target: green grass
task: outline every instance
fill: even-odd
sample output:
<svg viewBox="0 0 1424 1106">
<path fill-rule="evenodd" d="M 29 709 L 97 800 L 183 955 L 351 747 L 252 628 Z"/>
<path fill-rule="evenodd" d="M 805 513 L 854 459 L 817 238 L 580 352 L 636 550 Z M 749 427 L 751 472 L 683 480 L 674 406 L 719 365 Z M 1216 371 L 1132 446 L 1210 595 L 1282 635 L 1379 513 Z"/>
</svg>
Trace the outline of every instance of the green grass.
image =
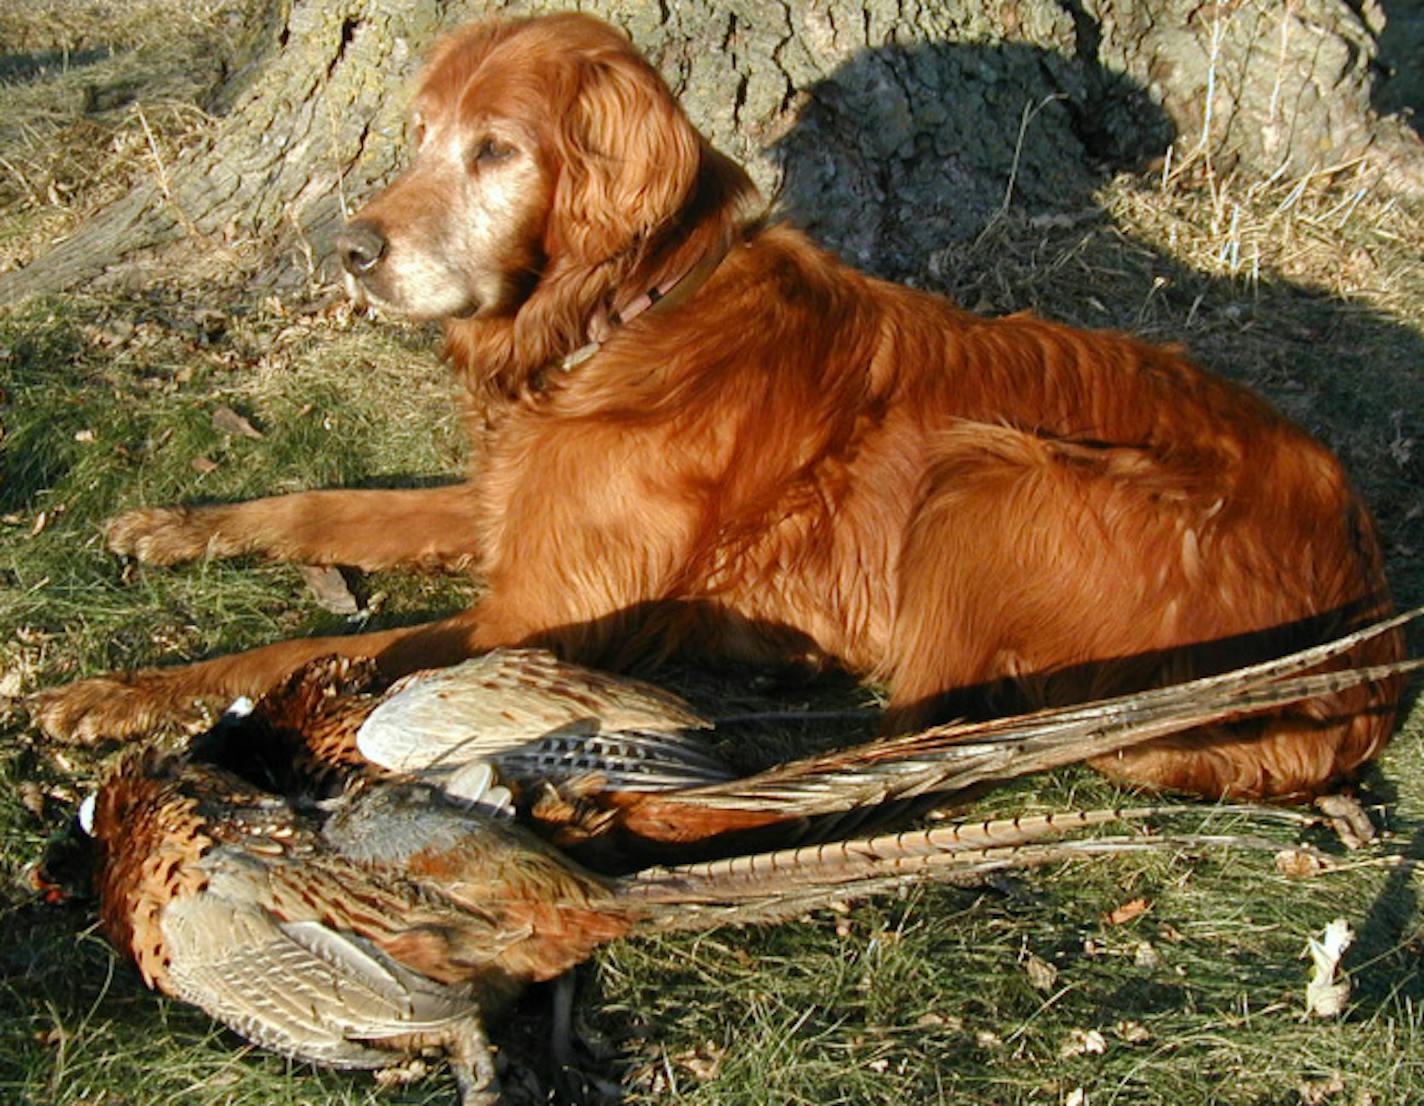
<svg viewBox="0 0 1424 1106">
<path fill-rule="evenodd" d="M 579 971 L 578 1021 L 594 1075 L 621 1084 L 630 1103 L 1067 1103 L 1080 1088 L 1089 1103 L 1249 1106 L 1324 1101 L 1346 1105 L 1424 1101 L 1420 882 L 1412 867 L 1364 866 L 1303 883 L 1276 874 L 1267 855 L 1206 853 L 1057 866 L 990 890 L 931 889 L 777 927 L 616 944 Z M 296 315 L 254 294 L 214 302 L 197 298 L 57 298 L 0 314 L 0 970 L 0 1102 L 68 1106 L 450 1102 L 444 1077 L 383 1091 L 368 1077 L 314 1072 L 248 1048 L 195 1011 L 149 994 L 96 933 L 84 908 L 47 908 L 29 893 L 23 873 L 111 751 L 52 747 L 30 729 L 17 695 L 116 667 L 183 661 L 298 634 L 356 627 L 317 608 L 291 566 L 214 562 L 168 571 L 127 569 L 102 550 L 98 528 L 115 511 L 138 504 L 233 499 L 320 485 L 402 482 L 459 472 L 463 448 L 430 330 L 356 320 L 339 310 Z M 1370 192 L 1354 205 L 1355 179 L 1271 184 L 1119 178 L 1074 225 L 1010 218 L 934 260 L 939 284 L 966 303 L 995 313 L 1027 307 L 1086 325 L 1123 327 L 1188 344 L 1206 364 L 1256 387 L 1339 450 L 1377 514 L 1400 602 L 1424 603 L 1424 443 L 1415 441 L 1424 393 L 1424 212 Z M 21 259 L 108 193 L 132 122 L 100 115 L 96 123 L 50 118 L 43 142 L 71 145 L 90 132 L 95 149 L 66 149 L 67 191 L 49 203 L 43 187 L 0 191 L 0 248 Z M 1416 704 L 1365 786 L 1397 849 L 1424 857 L 1423 709 Z M 1356 993 L 1342 1021 L 1303 1021 L 1306 938 L 1343 914 L 1360 934 L 1347 959 Z M 467 603 L 472 583 L 389 574 L 366 581 L 373 626 L 421 618 Z M 536 990 L 500 1029 L 512 1102 L 539 1101 L 548 995 Z M 989 798 L 984 809 L 1013 810 L 1112 802 L 1119 792 L 1087 772 L 1066 771 Z M 751 695 L 724 677 L 679 669 L 667 680 L 708 704 Z M 756 743 L 763 755 L 790 753 L 826 736 L 781 726 Z M 262 438 L 229 437 L 211 422 L 221 405 L 248 417 Z M 1036 990 L 1024 966 L 1030 953 L 1059 969 L 1051 992 Z M 174 108 L 157 140 L 178 145 L 197 115 Z M 1117 905 L 1141 897 L 1151 910 L 1122 926 L 1104 920 Z M 1102 1034 L 1104 1052 L 1065 1054 L 1065 1045 L 1089 1030 Z M 0 85 L 0 115 L 44 98 Z M 864 701 L 866 693 L 840 687 L 817 693 L 831 701 Z M 16 166 L 41 166 L 43 150 L 22 144 Z M 20 27 L 26 48 L 44 48 L 38 22 Z M 22 139 L 0 133 L 1 154 Z"/>
</svg>

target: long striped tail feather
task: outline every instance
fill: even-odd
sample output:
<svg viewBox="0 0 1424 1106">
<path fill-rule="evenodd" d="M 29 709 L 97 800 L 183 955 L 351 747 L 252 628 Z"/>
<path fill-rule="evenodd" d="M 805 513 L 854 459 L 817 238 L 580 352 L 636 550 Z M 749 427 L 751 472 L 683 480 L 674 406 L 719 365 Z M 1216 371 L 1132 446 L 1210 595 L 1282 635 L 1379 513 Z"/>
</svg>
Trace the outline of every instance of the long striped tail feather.
<svg viewBox="0 0 1424 1106">
<path fill-rule="evenodd" d="M 1315 857 L 1321 870 L 1332 865 L 1332 858 L 1306 846 L 1288 845 L 1252 832 L 1149 833 L 1147 820 L 1175 814 L 1211 812 L 1299 825 L 1317 821 L 1309 815 L 1275 808 L 1238 805 L 1215 807 L 1172 805 L 1062 812 L 948 825 L 846 841 L 808 845 L 714 861 L 645 870 L 620 882 L 620 894 L 638 918 L 639 931 L 697 930 L 722 925 L 786 920 L 815 908 L 890 891 L 912 883 L 976 884 L 988 873 L 1038 866 L 1073 859 L 1214 847 L 1276 852 L 1286 848 Z M 1140 832 L 1064 839 L 1065 835 L 1094 830 L 1116 823 L 1126 823 Z"/>
</svg>

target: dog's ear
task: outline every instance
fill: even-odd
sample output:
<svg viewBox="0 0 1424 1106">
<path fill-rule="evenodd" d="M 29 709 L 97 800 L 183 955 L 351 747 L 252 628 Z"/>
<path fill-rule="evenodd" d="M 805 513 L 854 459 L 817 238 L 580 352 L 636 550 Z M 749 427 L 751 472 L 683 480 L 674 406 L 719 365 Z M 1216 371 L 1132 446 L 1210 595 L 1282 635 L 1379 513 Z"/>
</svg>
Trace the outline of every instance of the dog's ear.
<svg viewBox="0 0 1424 1106">
<path fill-rule="evenodd" d="M 553 205 L 551 256 L 571 255 L 590 265 L 615 256 L 648 239 L 677 216 L 690 195 L 698 173 L 701 155 L 701 139 L 660 77 L 644 60 L 631 53 L 604 52 L 581 61 L 578 90 L 560 127 L 562 152 Z"/>
</svg>

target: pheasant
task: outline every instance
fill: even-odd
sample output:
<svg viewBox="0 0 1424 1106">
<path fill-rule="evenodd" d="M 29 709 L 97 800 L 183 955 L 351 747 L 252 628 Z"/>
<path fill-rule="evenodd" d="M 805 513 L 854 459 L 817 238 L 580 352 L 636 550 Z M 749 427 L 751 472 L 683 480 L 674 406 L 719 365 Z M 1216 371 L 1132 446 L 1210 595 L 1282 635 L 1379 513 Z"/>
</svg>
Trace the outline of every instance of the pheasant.
<svg viewBox="0 0 1424 1106">
<path fill-rule="evenodd" d="M 338 1068 L 380 1068 L 435 1049 L 446 1053 L 464 1106 L 485 1106 L 498 1100 L 497 1080 L 484 1027 L 529 983 L 557 977 L 609 941 L 625 936 L 791 918 L 817 906 L 892 888 L 914 880 L 961 881 L 990 871 L 1069 858 L 1215 843 L 1278 846 L 1235 836 L 1127 836 L 1048 840 L 1069 830 L 1135 815 L 1106 810 L 958 826 L 607 876 L 584 869 L 481 796 L 457 802 L 426 783 L 366 780 L 333 801 L 306 805 L 258 790 L 226 770 L 142 748 L 127 753 L 83 813 L 95 850 L 93 878 L 103 926 L 115 945 L 133 957 L 146 984 L 200 1007 L 251 1041 L 290 1057 Z"/>
<path fill-rule="evenodd" d="M 306 664 L 255 703 L 242 698 L 230 707 L 221 724 L 198 739 L 202 758 L 235 759 L 244 777 L 260 776 L 279 789 L 297 780 L 307 786 L 326 777 L 339 782 L 351 770 L 415 771 L 455 794 L 461 789 L 461 771 L 494 757 L 511 777 L 567 782 L 596 769 L 610 784 L 645 789 L 677 788 L 732 778 L 732 771 L 705 748 L 704 737 L 714 726 L 682 698 L 646 682 L 569 664 L 540 649 L 500 648 L 448 668 L 416 672 L 384 688 L 374 661 L 331 655 Z"/>
<path fill-rule="evenodd" d="M 293 781 L 357 771 L 414 775 L 457 797 L 469 788 L 510 801 L 527 825 L 585 863 L 609 873 L 657 860 L 685 861 L 782 843 L 789 823 L 800 824 L 802 840 L 857 832 L 867 817 L 880 822 L 910 807 L 961 801 L 994 783 L 1128 748 L 1143 741 L 1344 689 L 1400 669 L 1384 667 L 1300 675 L 1418 615 L 1413 611 L 1320 646 L 1239 670 L 1110 700 L 986 722 L 951 724 L 803 759 L 740 779 L 703 749 L 709 724 L 679 698 L 649 685 L 577 667 L 538 650 L 499 650 L 453 667 L 409 676 L 380 694 L 366 690 L 375 678 L 370 666 L 337 657 L 314 662 L 255 704 L 246 704 L 201 740 L 202 756 L 280 791 L 292 791 Z M 505 790 L 489 791 L 493 771 Z"/>
<path fill-rule="evenodd" d="M 264 791 L 224 767 L 146 749 L 128 754 L 82 813 L 92 835 L 101 918 L 114 944 L 132 955 L 147 983 L 197 1005 L 254 1041 L 288 1055 L 340 1067 L 378 1067 L 430 1048 L 447 1052 L 465 1104 L 493 1102 L 494 1075 L 483 1027 L 528 983 L 558 976 L 605 942 L 628 935 L 793 917 L 814 906 L 880 891 L 915 879 L 964 880 L 987 871 L 1072 857 L 1195 844 L 1216 838 L 1123 836 L 1050 841 L 1065 832 L 1118 819 L 1141 821 L 1153 811 L 1100 811 L 956 826 L 612 874 L 583 867 L 533 831 L 550 828 L 528 810 L 518 811 L 494 770 L 528 752 L 515 747 L 507 763 L 488 747 L 461 768 L 458 798 L 445 793 L 446 773 L 434 783 L 366 775 L 336 799 L 314 802 Z M 892 739 L 795 763 L 739 781 L 668 786 L 663 775 L 687 763 L 678 747 L 664 764 L 644 746 L 637 757 L 657 786 L 638 791 L 624 783 L 588 793 L 595 817 L 629 838 L 670 847 L 679 839 L 695 845 L 763 814 L 794 836 L 806 816 L 877 808 L 889 800 L 957 790 L 1092 751 L 1099 752 L 1216 717 L 1269 707 L 1382 676 L 1378 668 L 1295 676 L 1355 642 L 1347 640 L 1235 673 L 1095 704 Z M 37 880 L 52 885 L 59 874 L 47 862 Z M 344 696 L 333 694 L 326 717 L 335 717 Z"/>
</svg>

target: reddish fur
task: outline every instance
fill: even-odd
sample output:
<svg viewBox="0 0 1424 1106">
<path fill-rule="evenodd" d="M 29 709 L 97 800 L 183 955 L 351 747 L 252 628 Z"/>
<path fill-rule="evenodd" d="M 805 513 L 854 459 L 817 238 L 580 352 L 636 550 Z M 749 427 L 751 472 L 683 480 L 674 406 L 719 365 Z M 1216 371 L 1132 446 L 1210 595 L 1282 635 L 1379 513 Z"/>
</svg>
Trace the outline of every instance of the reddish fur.
<svg viewBox="0 0 1424 1106">
<path fill-rule="evenodd" d="M 544 644 L 585 663 L 616 665 L 675 650 L 722 658 L 835 663 L 890 681 L 895 724 L 908 727 L 937 714 L 1076 698 L 1189 676 L 1322 637 L 1390 609 L 1373 522 L 1333 455 L 1249 393 L 1192 365 L 1179 350 L 1021 315 L 992 320 L 850 269 L 787 227 L 762 228 L 744 217 L 755 195 L 746 175 L 702 142 L 655 73 L 617 32 L 582 16 L 458 30 L 437 48 L 416 103 L 428 112 L 518 114 L 537 139 L 546 190 L 509 265 L 539 265 L 537 282 L 506 308 L 447 323 L 447 357 L 471 395 L 472 426 L 488 421 L 477 480 L 439 491 L 313 493 L 174 516 L 164 511 L 119 519 L 115 544 L 159 560 L 242 551 L 371 567 L 428 560 L 475 563 L 489 590 L 472 610 L 441 623 L 356 637 L 294 642 L 171 672 L 140 674 L 128 700 L 108 708 L 89 682 L 52 694 L 44 721 L 54 730 L 125 729 L 192 696 L 260 691 L 302 661 L 332 650 L 375 657 L 390 675 L 505 644 Z M 1323 789 L 1373 755 L 1389 735 L 1398 686 L 1393 680 L 1267 720 L 1156 743 L 1100 767 L 1133 780 L 1212 793 L 1298 795 Z M 731 252 L 686 303 L 641 315 L 614 332 L 594 359 L 564 375 L 549 363 L 585 343 L 591 319 L 729 244 Z M 433 203 L 416 169 L 375 198 L 357 217 L 396 237 Z M 1402 653 L 1397 633 L 1363 646 L 1352 661 L 1384 661 Z"/>
</svg>

